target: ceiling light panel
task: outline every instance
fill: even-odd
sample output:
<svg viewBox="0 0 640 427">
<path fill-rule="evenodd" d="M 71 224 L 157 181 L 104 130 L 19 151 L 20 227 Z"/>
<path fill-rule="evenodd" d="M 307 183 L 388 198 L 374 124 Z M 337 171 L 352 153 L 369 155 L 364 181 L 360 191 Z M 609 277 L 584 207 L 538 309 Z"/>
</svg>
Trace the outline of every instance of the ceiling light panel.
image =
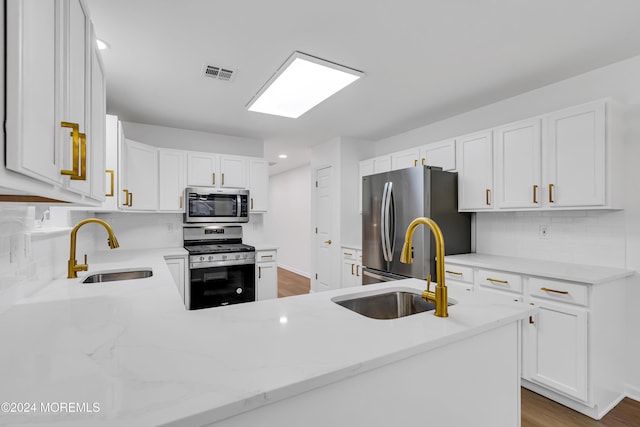
<svg viewBox="0 0 640 427">
<path fill-rule="evenodd" d="M 361 77 L 363 72 L 295 51 L 246 106 L 251 111 L 293 118 L 297 118 L 312 108 Z"/>
</svg>

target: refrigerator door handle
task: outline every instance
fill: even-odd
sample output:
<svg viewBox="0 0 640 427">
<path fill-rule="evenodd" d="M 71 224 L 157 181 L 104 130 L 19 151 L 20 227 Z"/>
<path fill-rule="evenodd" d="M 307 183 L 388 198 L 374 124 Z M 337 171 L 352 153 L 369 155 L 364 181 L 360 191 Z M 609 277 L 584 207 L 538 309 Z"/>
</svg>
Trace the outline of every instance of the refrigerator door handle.
<svg viewBox="0 0 640 427">
<path fill-rule="evenodd" d="M 388 190 L 389 182 L 385 182 L 383 190 L 381 206 L 380 221 L 381 219 L 380 234 L 381 242 L 383 258 L 385 261 L 389 261 L 387 254 L 387 229 L 387 202 Z"/>
<path fill-rule="evenodd" d="M 393 261 L 394 250 L 395 246 L 395 230 L 396 226 L 395 221 L 395 203 L 393 189 L 393 183 L 389 181 L 389 185 L 387 201 L 388 205 L 387 216 L 388 221 L 387 230 L 387 238 L 388 260 L 389 262 Z"/>
</svg>

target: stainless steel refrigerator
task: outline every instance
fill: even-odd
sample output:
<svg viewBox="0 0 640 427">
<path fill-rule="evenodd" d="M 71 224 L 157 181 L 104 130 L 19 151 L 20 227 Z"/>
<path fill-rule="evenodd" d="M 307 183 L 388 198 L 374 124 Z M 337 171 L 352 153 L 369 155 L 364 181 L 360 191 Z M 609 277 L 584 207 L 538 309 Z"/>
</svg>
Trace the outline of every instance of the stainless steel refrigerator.
<svg viewBox="0 0 640 427">
<path fill-rule="evenodd" d="M 428 274 L 432 274 L 432 280 L 436 281 L 435 256 L 435 241 L 428 227 L 421 225 L 416 229 L 413 239 L 414 262 L 410 264 L 401 264 L 400 257 L 406 230 L 411 221 L 418 217 L 428 217 L 434 220 L 441 228 L 444 238 L 446 255 L 471 252 L 471 223 L 470 214 L 458 212 L 457 173 L 443 171 L 439 168 L 423 166 L 382 173 L 363 177 L 363 211 L 362 216 L 363 284 L 369 284 L 412 277 L 426 280 Z"/>
</svg>

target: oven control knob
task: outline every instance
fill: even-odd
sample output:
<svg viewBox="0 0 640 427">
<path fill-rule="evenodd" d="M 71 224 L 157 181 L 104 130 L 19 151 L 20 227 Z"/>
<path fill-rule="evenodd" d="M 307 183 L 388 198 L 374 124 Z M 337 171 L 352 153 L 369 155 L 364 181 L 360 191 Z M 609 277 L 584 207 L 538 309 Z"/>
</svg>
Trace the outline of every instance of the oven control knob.
<svg viewBox="0 0 640 427">
<path fill-rule="evenodd" d="M 209 256 L 208 259 L 209 261 L 213 261 L 214 257 L 213 256 Z"/>
<path fill-rule="evenodd" d="M 235 256 L 235 259 L 239 259 L 240 257 L 239 253 L 238 255 L 237 253 Z"/>
<path fill-rule="evenodd" d="M 200 256 L 199 259 L 200 261 L 204 261 L 205 259 L 205 257 L 204 256 Z"/>
<path fill-rule="evenodd" d="M 227 255 L 222 255 L 222 259 L 225 260 L 227 259 Z"/>
<path fill-rule="evenodd" d="M 236 291 L 237 294 L 241 294 L 243 291 L 243 289 L 241 288 L 237 288 Z"/>
</svg>

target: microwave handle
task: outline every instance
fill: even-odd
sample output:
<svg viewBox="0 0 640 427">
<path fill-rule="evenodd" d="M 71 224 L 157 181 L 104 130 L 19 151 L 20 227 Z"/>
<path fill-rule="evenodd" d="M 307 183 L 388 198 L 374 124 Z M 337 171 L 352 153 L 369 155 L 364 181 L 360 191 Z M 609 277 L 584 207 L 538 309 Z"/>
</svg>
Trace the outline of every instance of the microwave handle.
<svg viewBox="0 0 640 427">
<path fill-rule="evenodd" d="M 238 194 L 236 198 L 236 204 L 237 202 L 236 211 L 236 215 L 237 217 L 241 217 L 242 213 L 242 195 Z"/>
</svg>

